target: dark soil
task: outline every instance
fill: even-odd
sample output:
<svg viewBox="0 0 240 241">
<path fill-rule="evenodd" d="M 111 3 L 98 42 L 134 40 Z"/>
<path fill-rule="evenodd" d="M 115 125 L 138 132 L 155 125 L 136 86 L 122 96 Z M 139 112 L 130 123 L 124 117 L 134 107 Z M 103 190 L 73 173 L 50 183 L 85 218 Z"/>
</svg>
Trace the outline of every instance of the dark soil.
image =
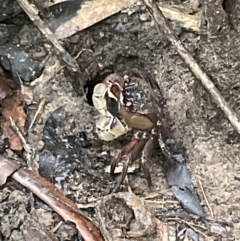
<svg viewBox="0 0 240 241">
<path fill-rule="evenodd" d="M 226 233 L 220 235 L 212 234 L 208 228 L 201 230 L 207 236 L 201 236 L 202 240 L 240 240 L 240 183 L 240 168 L 239 145 L 237 141 L 230 145 L 229 134 L 233 129 L 219 108 L 213 103 L 211 98 L 198 83 L 166 39 L 158 30 L 143 5 L 137 4 L 63 41 L 63 46 L 73 57 L 82 51 L 77 61 L 82 72 L 80 76 L 74 76 L 65 68 L 52 80 L 47 85 L 35 87 L 35 97 L 48 99 L 43 114 L 32 132 L 30 143 L 36 145 L 41 140 L 44 124 L 51 113 L 59 107 L 63 106 L 68 114 L 60 131 L 65 134 L 76 134 L 80 131 L 85 131 L 89 140 L 94 144 L 91 148 L 81 148 L 81 154 L 73 171 L 55 185 L 67 195 L 81 207 L 85 207 L 85 214 L 98 223 L 97 216 L 92 208 L 91 203 L 108 194 L 114 183 L 108 172 L 111 157 L 125 144 L 129 141 L 130 135 L 111 142 L 102 142 L 98 140 L 95 130 L 95 122 L 98 117 L 98 113 L 91 105 L 89 95 L 81 95 L 80 86 L 84 84 L 90 88 L 99 81 L 107 74 L 113 71 L 125 74 L 135 67 L 143 72 L 151 72 L 161 87 L 170 121 L 166 127 L 170 130 L 172 137 L 182 143 L 186 149 L 187 165 L 207 216 L 217 221 L 230 224 L 221 226 L 225 228 Z M 239 115 L 240 94 L 239 75 L 240 44 L 238 40 L 240 28 L 238 3 L 232 10 L 230 1 L 225 0 L 212 1 L 202 1 L 202 19 L 200 35 L 184 29 L 174 22 L 170 22 L 176 35 L 195 58 L 203 69 L 211 78 L 223 96 L 230 104 L 234 111 Z M 29 208 L 30 192 L 14 182 L 10 181 L 0 189 L 0 240 L 23 240 L 23 218 L 27 210 L 31 209 L 31 215 L 37 217 L 39 222 L 48 230 L 52 230 L 62 219 L 56 214 L 41 207 L 40 201 L 33 207 Z M 185 213 L 176 199 L 166 183 L 160 159 L 160 151 L 156 149 L 150 161 L 150 166 L 153 184 L 155 188 L 154 192 L 149 190 L 144 175 L 136 170 L 128 175 L 130 185 L 134 193 L 146 200 L 147 207 L 154 213 Z M 47 54 L 49 46 L 31 22 L 23 21 L 20 31 L 12 40 L 12 44 L 18 44 L 38 59 L 43 59 Z M 167 225 L 171 231 L 177 228 L 178 222 L 171 222 L 165 219 Z M 212 211 L 212 217 L 202 191 L 201 184 Z M 181 5 L 186 9 L 188 2 L 174 1 Z M 16 157 L 9 149 L 8 155 Z M 126 190 L 125 184 L 121 190 Z M 69 240 L 58 237 L 62 240 Z"/>
</svg>

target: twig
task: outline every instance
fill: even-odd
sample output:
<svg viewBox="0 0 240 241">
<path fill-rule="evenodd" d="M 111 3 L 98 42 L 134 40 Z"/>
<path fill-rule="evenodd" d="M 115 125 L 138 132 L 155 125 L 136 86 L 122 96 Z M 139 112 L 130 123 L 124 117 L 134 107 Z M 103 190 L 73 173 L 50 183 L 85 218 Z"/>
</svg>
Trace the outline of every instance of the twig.
<svg viewBox="0 0 240 241">
<path fill-rule="evenodd" d="M 66 65 L 73 69 L 73 71 L 77 71 L 80 69 L 79 68 L 76 62 L 65 49 L 61 46 L 56 37 L 48 27 L 41 19 L 38 14 L 39 11 L 37 10 L 36 6 L 32 3 L 30 4 L 28 0 L 17 0 L 17 1 L 29 17 L 31 20 L 38 28 L 42 33 L 53 45 L 55 49 L 55 51 L 59 58 L 60 58 L 64 61 Z"/>
<path fill-rule="evenodd" d="M 27 145 L 27 143 L 24 136 L 22 132 L 15 122 L 12 117 L 9 117 L 9 118 L 11 125 L 11 126 L 18 136 L 22 142 L 24 147 L 25 149 Z"/>
<path fill-rule="evenodd" d="M 145 198 L 145 202 L 149 203 L 162 204 L 169 204 L 167 203 L 172 204 L 179 204 L 179 202 L 178 201 L 168 200 L 146 200 Z"/>
<path fill-rule="evenodd" d="M 35 114 L 33 119 L 28 129 L 28 131 L 30 131 L 36 120 L 40 113 L 42 113 L 44 106 L 46 102 L 46 99 L 42 99 Z"/>
<path fill-rule="evenodd" d="M 63 221 L 61 221 L 50 231 L 53 233 L 55 233 L 60 227 L 63 223 Z"/>
<path fill-rule="evenodd" d="M 204 237 L 208 239 L 209 237 L 201 231 L 195 227 L 198 227 L 203 229 L 207 229 L 206 228 L 199 225 L 194 224 L 192 223 L 179 218 L 170 218 L 167 220 L 172 221 L 177 221 L 182 222 L 186 224 L 192 228 L 192 229 L 198 233 L 199 233 L 204 236 Z"/>
<path fill-rule="evenodd" d="M 198 181 L 202 192 L 206 203 L 210 212 L 212 219 L 213 217 L 213 212 L 211 207 L 206 196 L 201 182 L 199 178 L 198 177 Z"/>
<path fill-rule="evenodd" d="M 29 168 L 37 173 L 38 173 L 39 165 L 38 158 L 38 154 L 35 148 L 34 148 L 29 144 L 27 142 L 22 132 L 15 122 L 12 117 L 9 117 L 9 118 L 11 125 L 11 126 L 18 136 L 22 142 L 24 147 L 25 151 L 24 157 L 26 161 Z"/>
<path fill-rule="evenodd" d="M 128 192 L 133 193 L 132 190 L 132 188 L 131 188 L 129 180 L 128 175 L 126 175 L 125 179 L 127 186 Z"/>
<path fill-rule="evenodd" d="M 76 57 L 73 58 L 75 59 L 79 58 L 79 57 L 83 52 L 88 51 L 92 53 L 94 52 L 90 49 L 84 49 L 86 48 L 82 49 L 81 52 L 80 50 Z"/>
<path fill-rule="evenodd" d="M 214 85 L 206 73 L 204 73 L 197 63 L 187 50 L 186 50 L 179 39 L 178 41 L 172 29 L 163 15 L 161 11 L 153 0 L 143 0 L 143 2 L 152 16 L 156 23 L 158 28 L 172 44 L 175 50 L 176 50 L 180 57 L 186 65 L 196 78 L 208 92 L 213 99 L 216 104 L 221 108 L 224 113 L 235 130 L 240 134 L 240 123 L 236 114 L 230 107 L 226 101 L 221 95 L 217 88 Z"/>
</svg>

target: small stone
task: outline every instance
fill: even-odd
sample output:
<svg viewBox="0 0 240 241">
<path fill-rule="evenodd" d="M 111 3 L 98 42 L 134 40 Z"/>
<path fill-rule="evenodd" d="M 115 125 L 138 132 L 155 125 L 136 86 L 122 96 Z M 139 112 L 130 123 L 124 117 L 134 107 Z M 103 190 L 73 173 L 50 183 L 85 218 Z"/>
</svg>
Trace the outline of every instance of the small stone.
<svg viewBox="0 0 240 241">
<path fill-rule="evenodd" d="M 38 151 L 44 150 L 43 149 L 45 144 L 42 140 L 38 142 L 37 147 Z"/>
<path fill-rule="evenodd" d="M 142 22 L 145 22 L 149 20 L 149 18 L 150 20 L 149 15 L 145 14 L 141 14 L 139 18 Z"/>
</svg>

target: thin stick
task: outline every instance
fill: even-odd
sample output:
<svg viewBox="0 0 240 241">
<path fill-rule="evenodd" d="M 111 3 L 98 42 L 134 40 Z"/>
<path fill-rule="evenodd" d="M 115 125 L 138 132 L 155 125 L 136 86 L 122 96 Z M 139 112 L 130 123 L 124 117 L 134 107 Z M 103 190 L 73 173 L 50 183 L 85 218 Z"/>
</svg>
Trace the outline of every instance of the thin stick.
<svg viewBox="0 0 240 241">
<path fill-rule="evenodd" d="M 163 204 L 169 204 L 167 203 L 172 204 L 179 204 L 179 202 L 178 201 L 166 200 L 145 200 L 147 199 L 143 200 L 148 203 Z"/>
<path fill-rule="evenodd" d="M 195 231 L 198 233 L 199 233 L 203 236 L 208 239 L 209 237 L 204 233 L 195 227 L 199 227 L 203 229 L 207 229 L 206 228 L 199 225 L 194 224 L 190 222 L 184 220 L 176 217 L 177 218 L 168 218 L 169 221 L 179 221 L 184 223 L 188 225 Z"/>
<path fill-rule="evenodd" d="M 198 177 L 198 181 L 202 192 L 206 203 L 210 212 L 212 219 L 213 217 L 213 212 L 211 207 L 206 196 L 201 182 L 199 178 Z"/>
<path fill-rule="evenodd" d="M 34 124 L 36 120 L 40 113 L 41 114 L 42 113 L 44 106 L 46 102 L 46 99 L 42 99 L 35 114 L 33 119 L 28 129 L 28 131 L 30 131 Z"/>
<path fill-rule="evenodd" d="M 75 59 L 79 58 L 79 57 L 83 52 L 88 51 L 92 53 L 94 52 L 90 49 L 86 49 L 84 47 L 77 55 L 77 56 L 73 58 Z"/>
<path fill-rule="evenodd" d="M 28 144 L 21 130 L 17 125 L 13 119 L 12 117 L 9 117 L 11 125 L 11 126 L 18 136 L 22 142 L 25 150 L 26 151 L 25 155 L 25 159 L 27 164 L 31 170 L 35 171 L 37 174 L 38 172 L 39 167 L 38 162 L 38 156 L 36 152 L 35 148 L 31 147 L 32 146 Z M 32 198 L 32 204 L 33 202 L 33 196 Z"/>
<path fill-rule="evenodd" d="M 131 186 L 130 185 L 129 178 L 128 180 L 128 175 L 126 175 L 125 180 L 127 184 L 127 186 L 128 192 L 133 193 L 132 190 Z"/>
<path fill-rule="evenodd" d="M 61 221 L 50 231 L 53 233 L 55 233 L 60 227 L 63 223 L 63 221 Z"/>
<path fill-rule="evenodd" d="M 38 28 L 47 39 L 53 44 L 55 51 L 59 58 L 60 58 L 64 61 L 67 66 L 71 67 L 74 71 L 78 71 L 80 69 L 79 68 L 76 62 L 70 55 L 60 44 L 56 37 L 48 27 L 41 19 L 38 14 L 38 10 L 36 6 L 31 2 L 31 5 L 28 0 L 17 0 L 17 1 L 29 17 L 31 20 Z"/>
<path fill-rule="evenodd" d="M 26 140 L 22 132 L 15 122 L 11 116 L 9 118 L 11 125 L 11 126 L 18 136 L 22 142 L 24 147 L 25 149 L 27 145 L 27 144 Z"/>
<path fill-rule="evenodd" d="M 152 16 L 156 23 L 158 28 L 172 44 L 175 50 L 176 50 L 180 57 L 186 65 L 196 78 L 208 92 L 213 99 L 216 104 L 221 108 L 224 113 L 235 130 L 240 134 L 240 123 L 236 114 L 230 107 L 226 101 L 221 95 L 217 88 L 214 85 L 206 73 L 204 73 L 197 63 L 187 50 L 185 49 L 180 40 L 177 39 L 172 29 L 163 15 L 161 11 L 153 0 L 143 0 L 143 2 Z"/>
</svg>

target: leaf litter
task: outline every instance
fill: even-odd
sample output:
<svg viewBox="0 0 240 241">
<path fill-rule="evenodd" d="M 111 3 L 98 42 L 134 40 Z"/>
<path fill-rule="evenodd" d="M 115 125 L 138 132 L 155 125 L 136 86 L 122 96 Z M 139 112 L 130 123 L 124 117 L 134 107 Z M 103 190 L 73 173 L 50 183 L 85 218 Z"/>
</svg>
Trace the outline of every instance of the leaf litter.
<svg viewBox="0 0 240 241">
<path fill-rule="evenodd" d="M 178 58 L 171 59 L 172 52 L 169 50 L 165 56 L 169 57 L 159 61 L 164 64 L 158 74 L 162 75 L 160 79 L 168 72 L 172 74 L 162 81 L 161 86 L 163 86 L 164 93 L 168 101 L 167 105 L 171 107 L 169 110 L 172 118 L 176 123 L 172 125 L 172 131 L 177 138 L 183 139 L 184 145 L 191 160 L 201 160 L 201 158 L 210 158 L 208 155 L 204 156 L 207 146 L 210 142 L 205 143 L 201 138 L 196 138 L 195 134 L 197 133 L 201 135 L 204 131 L 200 128 L 196 130 L 195 126 L 196 122 L 191 117 L 191 115 L 197 115 L 194 111 L 196 108 L 196 103 L 189 103 L 192 92 L 188 90 L 189 86 L 181 84 L 182 75 L 186 72 L 189 74 L 184 67 L 181 66 Z M 83 158 L 79 158 L 81 163 L 78 168 L 68 175 L 66 180 L 69 181 L 70 186 L 60 182 L 55 184 L 66 194 L 71 193 L 71 190 L 76 190 L 72 196 L 77 197 L 78 202 L 89 203 L 91 199 L 98 199 L 102 196 L 100 192 L 107 194 L 106 187 L 113 184 L 110 182 L 105 180 L 109 180 L 109 178 L 101 167 L 105 167 L 106 164 L 104 164 L 115 151 L 115 148 L 121 148 L 121 143 L 125 140 L 120 140 L 120 145 L 118 141 L 116 141 L 109 146 L 103 143 L 103 148 L 107 151 L 104 153 L 95 153 L 94 149 L 89 151 L 87 150 L 81 153 Z M 49 88 L 47 89 L 42 88 L 41 95 L 44 95 L 44 92 L 53 95 L 47 99 L 53 101 L 46 105 L 45 111 L 34 127 L 32 131 L 36 136 L 41 132 L 34 133 L 36 130 L 43 130 L 43 125 L 40 124 L 43 120 L 47 121 L 47 116 L 55 110 L 63 105 L 65 106 L 69 114 L 66 118 L 66 122 L 63 130 L 69 132 L 69 130 L 76 134 L 76 130 L 86 130 L 90 140 L 96 139 L 93 132 L 94 120 L 92 116 L 96 116 L 93 109 L 87 105 L 83 98 L 80 98 L 73 94 L 70 94 L 71 87 L 62 79 L 58 77 L 57 82 L 54 78 Z M 124 69 L 140 63 L 129 57 L 129 53 L 121 52 L 121 47 L 116 46 L 115 53 L 108 52 L 108 61 L 112 62 L 111 58 L 116 59 L 116 56 L 121 56 L 114 67 L 116 71 L 120 71 L 124 72 Z M 163 174 L 158 172 L 154 173 L 154 169 L 159 170 L 158 160 L 153 158 L 152 169 L 154 178 L 154 182 L 160 195 L 164 195 L 166 197 L 172 198 L 171 194 L 168 190 L 166 183 L 160 178 L 163 178 Z M 144 179 L 143 179 L 135 174 L 129 176 L 131 186 L 134 192 L 144 196 L 148 193 Z M 208 178 L 215 177 L 217 176 L 211 173 L 212 169 L 210 167 L 212 164 L 213 169 L 219 166 L 215 163 L 210 163 L 211 165 L 205 169 L 201 162 L 195 167 L 192 165 L 196 165 L 196 161 L 193 161 L 193 164 L 189 163 L 191 170 L 191 175 L 195 176 L 194 171 L 198 170 L 202 173 L 209 173 Z M 228 185 L 230 178 L 227 174 L 222 185 L 228 186 L 228 188 L 225 193 L 225 199 L 219 195 L 217 204 L 214 204 L 214 200 L 210 199 L 210 204 L 216 207 L 213 210 L 215 216 L 221 202 L 229 201 L 229 194 L 232 192 Z M 89 35 L 91 37 L 95 38 L 94 31 L 99 35 L 104 28 L 97 26 L 93 26 L 93 32 L 86 31 Z M 155 72 L 158 67 L 158 62 L 148 65 L 140 61 L 141 68 L 151 68 Z M 99 70 L 97 68 L 95 73 L 88 72 L 87 78 L 83 73 L 82 78 L 86 80 L 91 79 L 93 80 Z M 181 111 L 186 110 L 190 113 L 191 125 L 185 116 L 182 116 L 184 112 L 180 112 L 179 106 L 182 106 Z M 91 172 L 85 172 L 89 168 L 97 168 L 97 171 L 102 175 L 96 175 Z M 63 95 L 61 94 L 56 94 L 57 90 L 61 93 L 63 85 L 69 91 Z M 74 123 L 76 119 L 74 113 L 77 106 L 79 111 L 77 119 L 80 119 L 80 122 Z M 231 162 L 228 162 L 220 168 L 223 169 L 227 169 L 231 168 Z M 200 118 L 198 123 L 203 129 L 207 126 L 204 125 L 204 119 Z M 104 45 L 104 38 L 99 47 L 97 42 L 94 48 L 99 48 L 100 52 L 104 50 L 100 47 Z M 180 100 L 178 108 L 176 108 L 176 104 L 171 102 L 174 98 Z M 106 20 L 105 24 L 110 29 L 115 26 L 111 26 L 111 20 Z M 91 44 L 90 42 L 84 42 L 83 38 L 82 46 L 89 48 Z M 150 60 L 153 52 L 146 50 L 145 57 L 149 54 Z M 131 56 L 137 55 L 133 48 L 129 51 Z M 84 64 L 80 62 L 80 67 L 82 68 L 89 69 Z M 88 56 L 84 54 L 80 57 L 86 58 L 86 64 L 88 61 Z M 189 127 L 189 131 L 182 127 L 182 123 Z M 220 147 L 216 144 L 220 137 L 216 137 L 214 140 L 217 147 Z M 183 94 L 181 93 L 182 87 L 187 92 Z M 71 40 L 75 42 L 73 37 L 70 41 L 65 41 L 71 45 Z M 189 136 L 194 139 L 195 142 L 189 141 Z M 215 190 L 214 187 L 209 187 L 209 191 Z M 168 88 L 169 82 L 173 84 L 172 87 Z M 23 129 L 21 120 L 18 125 Z M 79 188 L 79 183 L 77 180 L 81 181 L 81 187 Z M 102 67 L 105 65 L 102 63 L 98 65 Z M 38 140 L 42 139 L 40 134 L 39 138 L 35 138 Z M 83 166 L 87 167 L 83 173 Z M 168 46 L 164 44 L 164 40 L 162 40 L 163 46 Z M 91 161 L 87 161 L 86 157 L 91 159 Z M 174 81 L 171 76 L 176 76 Z M 84 119 L 88 122 L 81 123 Z M 152 43 L 148 43 L 149 49 Z M 69 103 L 73 106 L 69 109 Z M 228 147 L 224 146 L 226 152 Z M 210 147 L 210 152 L 214 152 Z M 220 179 L 225 176 L 220 175 Z M 209 186 L 205 183 L 205 188 Z M 142 59 L 139 55 L 136 57 Z M 109 33 L 105 33 L 106 34 L 107 38 Z M 172 60 L 174 62 L 169 65 Z M 179 78 L 179 82 L 175 80 Z M 189 99 L 185 99 L 187 95 Z M 197 155 L 201 153 L 199 158 Z M 186 100 L 185 105 L 183 100 Z M 166 209 L 167 213 L 170 210 Z M 237 233 L 237 230 L 232 231 Z M 110 50 L 112 46 L 110 43 Z M 18 119 L 16 115 L 16 122 Z M 9 232 L 7 236 L 11 235 Z M 143 22 L 142 25 L 146 24 L 147 24 Z M 101 61 L 97 56 L 96 58 Z M 196 153 L 193 152 L 197 149 Z M 135 22 L 137 20 L 133 18 Z M 189 46 L 192 46 L 190 42 Z M 60 89 L 58 87 L 60 83 Z M 113 150 L 111 146 L 114 146 Z M 80 37 L 82 36 L 80 32 Z"/>
</svg>

